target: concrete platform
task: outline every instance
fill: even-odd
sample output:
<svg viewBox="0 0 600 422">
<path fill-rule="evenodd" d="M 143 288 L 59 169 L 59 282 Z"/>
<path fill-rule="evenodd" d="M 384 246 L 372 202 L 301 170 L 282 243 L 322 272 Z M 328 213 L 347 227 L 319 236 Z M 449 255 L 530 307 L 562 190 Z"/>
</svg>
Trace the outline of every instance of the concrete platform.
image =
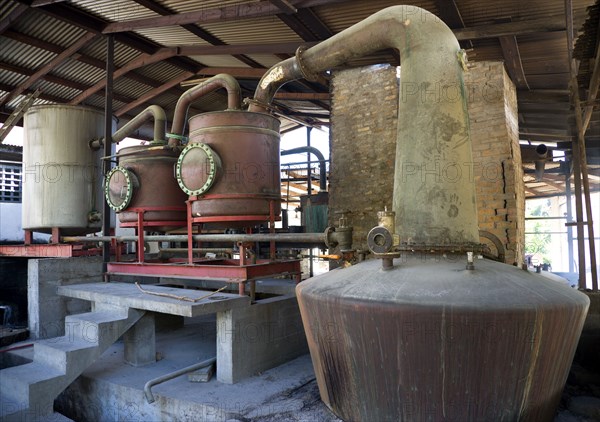
<svg viewBox="0 0 600 422">
<path fill-rule="evenodd" d="M 176 330 L 158 331 L 156 337 L 156 350 L 161 359 L 155 363 L 141 368 L 135 368 L 123 363 L 123 343 L 116 343 L 105 352 L 100 359 L 87 370 L 55 401 L 55 409 L 74 420 L 99 421 L 129 420 L 162 421 L 325 421 L 339 421 L 320 401 L 310 356 L 306 354 L 278 367 L 263 372 L 232 385 L 219 382 L 214 378 L 207 383 L 189 382 L 185 375 L 152 388 L 156 401 L 148 405 L 143 392 L 144 384 L 151 379 L 190 365 L 215 355 L 216 349 L 216 320 L 213 314 L 187 320 L 185 326 Z"/>
<path fill-rule="evenodd" d="M 240 296 L 236 294 L 224 293 L 219 293 L 196 302 L 184 301 L 172 298 L 155 296 L 140 291 L 135 284 L 125 283 L 94 283 L 87 284 L 59 286 L 57 291 L 59 295 L 126 308 L 131 308 L 187 317 L 191 317 L 250 306 L 250 298 L 246 296 Z M 170 287 L 143 285 L 143 289 L 149 291 L 189 297 L 191 299 L 198 299 L 211 293 L 210 291 L 192 290 L 184 290 Z"/>
</svg>

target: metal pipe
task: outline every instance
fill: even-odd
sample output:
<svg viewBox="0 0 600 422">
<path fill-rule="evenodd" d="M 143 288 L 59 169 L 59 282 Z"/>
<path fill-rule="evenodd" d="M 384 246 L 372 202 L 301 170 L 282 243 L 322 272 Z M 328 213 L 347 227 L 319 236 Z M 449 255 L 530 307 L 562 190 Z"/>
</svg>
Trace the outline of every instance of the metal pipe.
<svg viewBox="0 0 600 422">
<path fill-rule="evenodd" d="M 542 181 L 545 168 L 545 164 L 548 156 L 548 149 L 545 144 L 541 144 L 536 147 L 535 151 L 538 158 L 535 162 L 535 171 L 536 181 Z"/>
<path fill-rule="evenodd" d="M 155 142 L 165 142 L 166 126 L 167 119 L 165 111 L 160 106 L 152 105 L 145 109 L 112 135 L 112 142 L 117 143 L 121 141 L 140 127 L 152 117 L 154 121 L 153 140 Z M 90 147 L 93 149 L 99 149 L 104 143 L 104 139 L 90 141 Z"/>
<path fill-rule="evenodd" d="M 108 35 L 106 49 L 106 79 L 104 129 L 104 136 L 107 141 L 103 146 L 103 156 L 110 155 L 112 147 L 112 120 L 113 106 L 114 62 L 114 35 Z M 102 202 L 102 231 L 103 235 L 109 235 L 111 228 L 111 209 L 105 198 Z M 107 269 L 110 258 L 110 244 L 105 242 L 102 246 L 102 270 L 105 280 L 107 280 Z M 111 161 L 103 161 L 101 165 L 104 176 L 111 170 Z"/>
<path fill-rule="evenodd" d="M 280 152 L 282 156 L 295 154 L 300 153 L 311 153 L 317 157 L 319 161 L 320 173 L 320 190 L 323 191 L 327 190 L 326 162 L 326 161 L 323 155 L 317 148 L 309 146 L 299 147 Z"/>
<path fill-rule="evenodd" d="M 194 241 L 222 243 L 237 242 L 268 242 L 272 240 L 276 241 L 285 242 L 316 243 L 325 243 L 328 236 L 324 233 L 268 233 L 264 234 L 210 234 L 192 235 Z M 120 242 L 131 242 L 139 240 L 137 235 L 130 235 L 128 236 L 98 236 L 94 237 L 80 236 L 63 236 L 60 241 L 67 243 L 80 242 L 109 242 L 113 240 Z M 189 236 L 185 235 L 150 235 L 144 236 L 144 240 L 148 242 L 156 241 L 161 242 L 187 242 Z"/>
<path fill-rule="evenodd" d="M 466 66 L 466 57 L 453 33 L 438 17 L 423 9 L 413 6 L 392 6 L 380 11 L 351 27 L 304 51 L 298 50 L 295 57 L 287 59 L 272 67 L 260 81 L 249 109 L 255 112 L 266 112 L 276 91 L 285 83 L 302 78 L 312 80 L 319 73 L 357 58 L 389 48 L 399 49 L 402 62 L 401 70 L 393 209 L 398 217 L 396 222 L 397 232 L 401 238 L 425 244 L 460 243 L 479 243 L 474 179 L 468 163 L 472 163 L 471 147 L 463 70 Z"/>
<path fill-rule="evenodd" d="M 152 387 L 170 380 L 185 374 L 205 367 L 211 365 L 216 362 L 216 357 L 214 357 L 178 370 L 153 379 L 148 381 L 144 386 L 144 392 L 146 399 L 148 403 L 153 403 L 155 400 L 154 396 L 151 390 Z"/>
<path fill-rule="evenodd" d="M 173 135 L 183 135 L 185 119 L 189 105 L 195 100 L 203 96 L 220 88 L 226 88 L 228 97 L 228 110 L 236 110 L 240 109 L 241 99 L 241 89 L 236 79 L 229 75 L 225 74 L 219 74 L 197 85 L 183 93 L 176 104 L 171 132 Z M 168 142 L 169 146 L 175 146 L 179 144 L 179 139 L 175 137 L 171 137 Z"/>
</svg>

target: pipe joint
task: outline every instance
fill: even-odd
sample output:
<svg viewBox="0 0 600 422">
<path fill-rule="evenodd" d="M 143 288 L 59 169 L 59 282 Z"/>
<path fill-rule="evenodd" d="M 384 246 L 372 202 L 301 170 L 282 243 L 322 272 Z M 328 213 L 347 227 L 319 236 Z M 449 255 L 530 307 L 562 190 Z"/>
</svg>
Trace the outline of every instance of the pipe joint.
<svg viewBox="0 0 600 422">
<path fill-rule="evenodd" d="M 312 71 L 310 67 L 306 64 L 303 58 L 303 53 L 307 50 L 307 46 L 299 46 L 295 53 L 295 57 L 297 65 L 304 79 L 311 82 L 316 82 L 320 79 L 320 75 L 316 72 Z"/>
</svg>

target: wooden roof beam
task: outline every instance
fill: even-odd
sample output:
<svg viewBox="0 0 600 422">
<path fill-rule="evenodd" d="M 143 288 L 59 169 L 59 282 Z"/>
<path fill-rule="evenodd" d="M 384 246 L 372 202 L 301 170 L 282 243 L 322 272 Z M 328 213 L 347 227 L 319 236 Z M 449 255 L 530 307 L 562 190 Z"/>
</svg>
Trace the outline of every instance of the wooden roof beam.
<svg viewBox="0 0 600 422">
<path fill-rule="evenodd" d="M 8 30 L 2 35 L 14 40 L 34 47 L 52 52 L 59 55 L 64 49 L 64 47 L 12 30 Z M 77 52 L 71 58 L 78 61 L 103 70 L 106 68 L 105 61 Z M 129 79 L 134 80 L 143 84 L 154 87 L 159 87 L 162 83 L 158 81 L 140 74 L 134 71 L 133 71 L 124 76 Z"/>
<path fill-rule="evenodd" d="M 548 17 L 485 25 L 452 30 L 459 41 L 492 38 L 496 38 L 504 36 L 514 36 L 542 32 L 564 31 L 566 27 L 564 19 L 564 15 L 555 15 Z"/>
<path fill-rule="evenodd" d="M 140 19 L 110 23 L 103 29 L 103 33 L 114 33 L 132 31 L 140 29 L 189 24 L 202 24 L 269 16 L 273 16 L 281 13 L 281 9 L 275 5 L 270 1 L 260 1 L 252 3 L 211 8 L 167 16 Z M 294 5 L 300 4 L 304 7 L 312 7 L 344 2 L 348 0 L 294 0 L 289 3 Z"/>
<path fill-rule="evenodd" d="M 518 90 L 528 90 L 530 89 L 524 72 L 520 53 L 516 36 L 511 35 L 509 36 L 503 36 L 499 38 L 503 56 L 505 60 L 505 64 L 508 74 Z"/>
<path fill-rule="evenodd" d="M 194 24 L 185 24 L 180 26 L 191 33 L 213 45 L 226 45 L 226 43 L 221 40 L 202 28 Z M 137 3 L 163 16 L 170 16 L 175 14 L 173 11 L 159 4 L 152 0 L 133 0 Z M 260 64 L 244 55 L 234 55 L 235 58 L 252 67 L 263 67 Z"/>
<path fill-rule="evenodd" d="M 54 68 L 66 60 L 81 48 L 87 44 L 97 36 L 97 34 L 91 32 L 87 32 L 75 42 L 61 53 L 58 55 L 48 63 L 39 69 L 23 83 L 16 87 L 13 91 L 6 95 L 4 97 L 0 102 L 0 107 L 19 95 L 26 89 L 30 87 Z"/>
<path fill-rule="evenodd" d="M 130 102 L 116 111 L 115 114 L 118 117 L 126 113 L 136 107 L 140 106 L 167 91 L 172 88 L 178 86 L 182 82 L 187 79 L 193 76 L 194 74 L 190 72 L 183 72 L 182 74 L 159 87 L 155 88 L 147 93 L 138 98 L 137 100 Z"/>
<path fill-rule="evenodd" d="M 464 21 L 456 3 L 455 0 L 436 0 L 436 5 L 438 9 L 440 18 L 452 29 L 465 28 Z M 462 40 L 461 43 L 461 47 L 466 48 L 473 48 L 472 40 Z"/>
<path fill-rule="evenodd" d="M 18 4 L 0 23 L 0 34 L 4 33 L 9 27 L 25 13 L 28 9 L 27 5 L 22 4 Z"/>
<path fill-rule="evenodd" d="M 135 59 L 131 61 L 126 65 L 114 71 L 113 78 L 116 79 L 122 76 L 128 72 L 135 69 L 154 63 L 167 59 L 176 55 L 177 51 L 175 48 L 165 48 L 160 50 L 156 53 L 151 55 L 146 54 L 142 54 Z M 93 94 L 106 86 L 106 78 L 104 78 L 88 89 L 72 100 L 71 100 L 69 104 L 74 105 L 78 104 Z"/>
<path fill-rule="evenodd" d="M 89 88 L 89 86 L 85 84 L 49 74 L 45 74 L 41 79 L 45 80 L 52 83 L 83 91 Z M 0 69 L 7 70 L 16 73 L 28 76 L 32 76 L 35 72 L 35 71 L 25 68 L 0 62 Z M 125 103 L 133 102 L 133 99 L 129 97 L 116 93 L 113 93 L 114 98 L 118 101 Z M 104 94 L 100 93 L 96 95 L 104 96 Z"/>
<path fill-rule="evenodd" d="M 298 11 L 289 1 L 285 0 L 270 0 L 271 3 L 277 7 L 284 13 L 288 15 L 290 15 L 294 14 Z"/>
</svg>

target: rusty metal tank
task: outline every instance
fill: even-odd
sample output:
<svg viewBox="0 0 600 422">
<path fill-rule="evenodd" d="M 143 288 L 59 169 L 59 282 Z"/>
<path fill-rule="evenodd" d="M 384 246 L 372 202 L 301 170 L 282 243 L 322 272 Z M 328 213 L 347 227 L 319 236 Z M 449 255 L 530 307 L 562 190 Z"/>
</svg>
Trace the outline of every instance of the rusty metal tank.
<svg viewBox="0 0 600 422">
<path fill-rule="evenodd" d="M 143 211 L 144 226 L 155 231 L 166 231 L 186 225 L 186 205 L 187 195 L 179 189 L 174 175 L 174 171 L 178 156 L 178 152 L 166 146 L 150 144 L 123 148 L 117 154 L 119 165 L 111 170 L 107 175 L 105 185 L 105 197 L 110 206 L 117 214 L 122 227 L 136 227 L 138 219 L 138 211 Z"/>
<path fill-rule="evenodd" d="M 337 270 L 300 283 L 297 290 L 301 311 L 322 400 L 344 421 L 552 421 L 556 411 L 585 318 L 589 301 L 581 293 L 557 283 L 505 264 L 487 260 L 476 260 L 474 270 L 465 270 L 465 259 L 417 254 L 396 261 L 393 270 L 383 271 L 378 260 L 367 261 L 349 268 Z"/>
<path fill-rule="evenodd" d="M 24 114 L 23 183 L 23 196 L 22 219 L 23 229 L 49 233 L 55 228 L 60 228 L 63 235 L 79 235 L 101 231 L 102 192 L 100 188 L 102 174 L 99 166 L 101 154 L 89 149 L 89 142 L 96 138 L 102 137 L 104 133 L 104 113 L 88 107 L 63 105 L 45 105 L 32 107 Z"/>
<path fill-rule="evenodd" d="M 190 143 L 183 149 L 177 164 L 177 180 L 182 190 L 195 199 L 191 206 L 192 215 L 196 222 L 210 223 L 225 227 L 246 227 L 269 220 L 271 209 L 275 217 L 280 215 L 279 130 L 279 120 L 267 114 L 228 110 L 201 114 L 193 117 L 189 120 L 190 134 Z"/>
</svg>

